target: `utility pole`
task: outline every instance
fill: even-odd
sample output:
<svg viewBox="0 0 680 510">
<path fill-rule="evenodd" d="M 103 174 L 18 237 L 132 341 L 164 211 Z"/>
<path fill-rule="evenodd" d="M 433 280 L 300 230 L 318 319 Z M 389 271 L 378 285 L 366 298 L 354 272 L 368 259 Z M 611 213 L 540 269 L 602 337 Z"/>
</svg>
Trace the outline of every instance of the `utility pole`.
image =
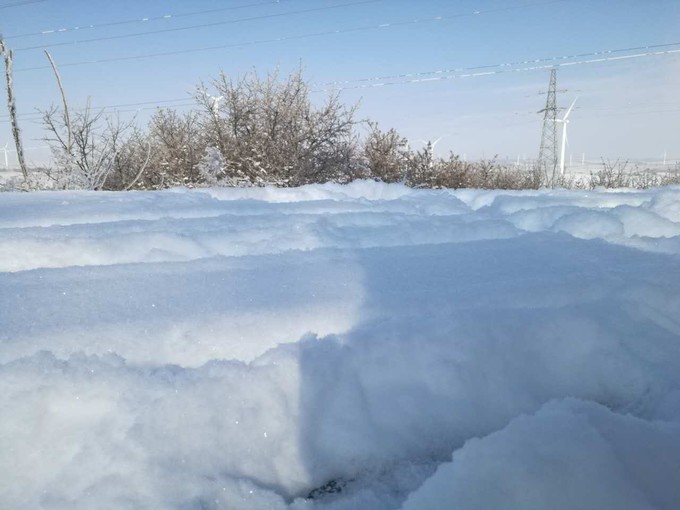
<svg viewBox="0 0 680 510">
<path fill-rule="evenodd" d="M 558 143 L 556 127 L 557 113 L 557 106 L 556 101 L 557 89 L 556 70 L 554 67 L 551 72 L 545 108 L 537 112 L 544 114 L 541 142 L 538 161 L 539 168 L 544 174 L 548 185 L 553 186 L 558 162 Z"/>
<path fill-rule="evenodd" d="M 7 88 L 8 108 L 12 126 L 12 131 L 16 148 L 18 162 L 25 180 L 27 180 L 28 176 L 23 150 L 20 131 L 18 126 L 15 100 L 13 90 L 12 69 L 13 57 L 13 53 L 11 49 L 7 49 L 4 42 L 0 33 L 0 53 L 4 57 Z"/>
</svg>

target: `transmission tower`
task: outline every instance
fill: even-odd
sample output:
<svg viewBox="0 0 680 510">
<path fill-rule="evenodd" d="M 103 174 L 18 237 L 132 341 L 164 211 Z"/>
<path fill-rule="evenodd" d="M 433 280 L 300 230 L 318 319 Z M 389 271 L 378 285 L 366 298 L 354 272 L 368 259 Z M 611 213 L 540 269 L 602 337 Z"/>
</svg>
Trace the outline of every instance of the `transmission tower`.
<svg viewBox="0 0 680 510">
<path fill-rule="evenodd" d="M 546 181 L 549 185 L 553 184 L 558 163 L 558 143 L 556 126 L 557 110 L 556 98 L 557 92 L 556 68 L 551 69 L 550 79 L 545 108 L 537 113 L 544 113 L 541 143 L 538 162 L 540 170 L 545 174 Z"/>
</svg>

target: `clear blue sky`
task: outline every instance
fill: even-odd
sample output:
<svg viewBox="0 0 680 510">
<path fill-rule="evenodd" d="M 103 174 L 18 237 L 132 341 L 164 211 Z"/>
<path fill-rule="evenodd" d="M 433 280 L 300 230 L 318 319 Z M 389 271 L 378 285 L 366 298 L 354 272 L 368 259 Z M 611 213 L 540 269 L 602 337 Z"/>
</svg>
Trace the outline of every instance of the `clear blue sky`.
<svg viewBox="0 0 680 510">
<path fill-rule="evenodd" d="M 72 108 L 82 107 L 90 96 L 94 106 L 119 105 L 172 100 L 185 105 L 194 86 L 220 73 L 238 76 L 254 68 L 263 73 L 278 68 L 287 73 L 302 63 L 308 79 L 320 89 L 327 83 L 494 64 L 632 47 L 680 42 L 680 0 L 568 0 L 551 2 L 538 0 L 372 0 L 200 0 L 196 1 L 160 0 L 0 0 L 0 28 L 9 46 L 15 49 L 15 84 L 26 147 L 40 147 L 42 132 L 35 120 L 35 109 L 59 103 L 58 90 L 41 48 L 48 48 L 59 66 Z M 535 112 L 544 106 L 548 69 L 346 90 L 341 93 L 347 103 L 361 102 L 359 116 L 399 130 L 416 145 L 418 140 L 445 137 L 437 147 L 438 154 L 449 150 L 475 158 L 497 154 L 503 157 L 537 156 L 542 118 Z M 559 103 L 565 106 L 578 94 L 578 109 L 571 115 L 569 152 L 578 157 L 661 158 L 665 150 L 670 158 L 680 158 L 680 58 L 678 54 L 563 67 L 558 73 Z M 69 64 L 221 46 L 225 48 L 137 59 L 76 65 Z M 0 112 L 0 149 L 11 139 L 5 109 Z M 44 161 L 45 151 L 30 149 L 28 160 Z M 153 110 L 139 110 L 137 120 L 143 124 Z M 421 21 L 378 28 L 386 23 Z M 39 32 L 60 29 L 70 30 L 43 34 Z M 389 78 L 376 83 L 403 81 Z M 202 27 L 167 31 L 197 25 Z M 680 45 L 662 49 L 678 50 Z"/>
</svg>

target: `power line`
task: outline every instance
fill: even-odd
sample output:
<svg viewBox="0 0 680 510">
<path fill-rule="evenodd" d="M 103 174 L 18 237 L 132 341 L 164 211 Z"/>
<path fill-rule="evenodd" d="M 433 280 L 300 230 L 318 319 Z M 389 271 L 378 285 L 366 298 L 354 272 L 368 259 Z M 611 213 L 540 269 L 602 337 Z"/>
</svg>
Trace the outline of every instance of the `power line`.
<svg viewBox="0 0 680 510">
<path fill-rule="evenodd" d="M 329 82 L 325 84 L 329 86 L 344 85 L 354 83 L 393 80 L 408 78 L 416 78 L 467 71 L 513 67 L 522 65 L 546 63 L 547 62 L 556 62 L 581 58 L 590 57 L 635 51 L 640 51 L 679 46 L 680 42 L 669 43 L 596 51 L 591 52 L 531 59 L 495 64 L 453 68 L 402 74 L 372 77 L 341 81 Z"/>
<path fill-rule="evenodd" d="M 680 108 L 671 108 L 667 109 L 638 111 L 624 111 L 620 113 L 604 114 L 599 114 L 596 116 L 579 116 L 579 118 L 586 119 L 593 119 L 607 117 L 615 117 L 633 115 L 664 114 L 665 113 L 680 113 Z M 110 113 L 128 113 L 158 109 L 161 106 L 152 106 L 148 107 L 125 109 L 120 110 L 116 109 Z M 508 117 L 522 115 L 535 115 L 535 111 L 523 111 L 521 112 L 508 112 L 503 114 L 499 114 L 500 117 Z M 26 114 L 19 117 L 28 122 L 35 122 L 41 118 L 41 114 Z M 517 123 L 503 125 L 503 127 L 510 127 L 520 125 L 536 124 L 536 120 L 530 120 Z M 188 102 L 179 104 L 169 105 L 171 107 L 181 108 L 191 106 L 196 106 L 197 102 Z M 581 107 L 580 110 L 586 114 L 594 110 L 601 110 L 598 108 L 585 108 Z M 93 108 L 93 110 L 104 110 L 118 107 L 115 105 Z M 0 118 L 0 123 L 8 122 L 10 119 L 6 118 Z M 141 104 L 163 103 L 163 101 L 150 102 L 140 103 Z M 612 106 L 611 109 L 622 110 L 626 110 L 626 107 L 617 108 Z M 37 117 L 27 118 L 29 116 L 38 115 Z"/>
<path fill-rule="evenodd" d="M 27 0 L 25 1 L 17 2 L 1 5 L 0 4 L 0 9 L 3 9 L 15 7 L 20 7 L 26 5 L 44 2 L 48 0 Z"/>
<path fill-rule="evenodd" d="M 316 92 L 323 91 L 336 91 L 375 88 L 387 86 L 410 84 L 475 77 L 487 76 L 521 72 L 525 72 L 581 65 L 638 59 L 639 58 L 680 54 L 680 49 L 642 53 L 610 57 L 597 58 L 570 62 L 559 62 L 546 65 L 530 66 L 519 68 L 511 68 L 501 64 L 494 66 L 496 69 L 491 71 L 471 72 L 459 74 L 444 74 L 449 72 L 448 70 L 432 71 L 424 74 L 437 75 L 431 77 L 389 82 L 377 82 L 358 85 L 339 87 L 335 87 L 315 90 Z M 371 78 L 361 80 L 365 81 L 372 81 L 375 79 Z"/>
<path fill-rule="evenodd" d="M 604 114 L 599 114 L 595 117 L 585 117 L 586 119 L 590 118 L 592 119 L 606 117 L 614 117 L 634 115 L 646 115 L 650 114 L 673 113 L 680 113 L 680 108 L 674 108 L 670 109 L 654 110 L 641 111 L 637 111 L 616 113 Z M 591 110 L 591 109 L 583 109 L 586 113 Z M 597 108 L 591 108 L 593 110 L 597 110 Z M 624 110 L 622 107 L 618 110 Z"/>
<path fill-rule="evenodd" d="M 599 58 L 570 62 L 565 62 L 547 65 L 531 66 L 520 68 L 512 68 L 505 64 L 498 64 L 491 66 L 474 66 L 466 69 L 476 69 L 493 67 L 497 70 L 457 74 L 450 74 L 425 78 L 418 78 L 404 81 L 373 83 L 350 86 L 314 89 L 310 92 L 326 92 L 372 88 L 377 88 L 387 86 L 411 84 L 453 79 L 488 76 L 519 72 L 525 72 L 549 69 L 556 67 L 561 67 L 637 59 L 655 56 L 676 55 L 680 54 L 680 49 L 642 53 L 612 57 Z M 171 103 L 186 100 L 186 97 L 166 100 L 104 106 L 95 109 L 110 109 L 119 107 L 152 104 Z M 609 50 L 605 52 L 592 52 L 587 55 L 597 55 L 616 52 L 620 50 Z M 446 71 L 430 71 L 422 74 L 430 74 L 442 73 Z M 39 114 L 25 114 L 20 118 L 25 118 L 29 115 L 35 115 L 40 118 Z M 365 78 L 357 81 L 372 81 L 374 78 Z M 650 45 L 649 48 L 669 45 Z M 399 76 L 417 75 L 419 73 L 412 73 Z M 670 43 L 669 46 L 676 46 L 680 43 Z M 536 59 L 541 62 L 547 59 Z M 350 83 L 346 81 L 337 83 Z M 556 59 L 561 57 L 550 57 Z"/>
<path fill-rule="evenodd" d="M 278 18 L 309 13 L 332 10 L 360 5 L 376 3 L 384 0 L 361 0 L 353 2 L 342 4 L 304 9 L 293 11 L 254 16 L 249 17 L 194 25 L 182 27 L 176 27 L 157 30 L 140 32 L 129 34 L 122 34 L 81 40 L 18 48 L 14 49 L 15 52 L 33 50 L 54 47 L 76 45 L 104 41 L 124 39 L 134 37 L 167 33 L 220 26 L 244 22 Z"/>
<path fill-rule="evenodd" d="M 663 102 L 659 103 L 648 102 L 644 103 L 639 103 L 635 104 L 631 103 L 626 103 L 622 108 L 633 108 L 648 107 L 652 106 L 656 107 L 665 106 L 671 106 L 675 108 L 680 108 L 680 103 L 676 102 Z M 613 110 L 620 110 L 621 107 L 610 106 L 600 107 L 588 107 L 578 106 L 573 109 L 576 110 L 596 110 L 600 111 Z"/>
<path fill-rule="evenodd" d="M 150 101 L 118 104 L 95 107 L 89 107 L 93 111 L 100 111 L 113 110 L 123 112 L 151 109 L 159 108 L 161 104 L 167 104 L 172 107 L 188 106 L 197 104 L 196 102 L 181 104 L 170 104 L 189 100 L 186 96 L 182 98 Z M 20 114 L 18 117 L 25 120 L 38 120 L 42 118 L 43 114 L 40 112 L 33 112 L 35 113 Z M 133 106 L 144 106 L 147 105 L 155 105 L 148 108 L 140 108 L 128 110 L 117 110 L 115 109 Z M 0 118 L 0 122 L 8 120 L 9 116 L 3 114 Z M 78 112 L 87 110 L 84 108 L 69 109 Z"/>
<path fill-rule="evenodd" d="M 262 2 L 235 6 L 182 13 L 169 14 L 108 22 L 95 24 L 85 24 L 78 26 L 57 28 L 28 33 L 6 36 L 5 39 L 15 39 L 45 35 L 52 34 L 59 34 L 74 31 L 90 30 L 99 28 L 157 21 L 162 20 L 166 20 L 220 12 L 239 10 L 291 1 L 292 0 L 269 0 Z"/>
<path fill-rule="evenodd" d="M 66 67 L 118 62 L 170 56 L 215 50 L 250 46 L 271 43 L 275 43 L 319 37 L 385 29 L 424 23 L 447 21 L 459 18 L 499 12 L 529 8 L 535 6 L 565 2 L 567 0 L 547 0 L 540 2 L 535 2 L 484 10 L 476 10 L 471 12 L 461 13 L 445 16 L 439 16 L 356 27 L 324 31 L 251 41 L 210 46 L 139 55 L 117 57 L 60 64 L 60 68 Z M 25 68 L 16 69 L 15 72 L 50 69 L 50 66 L 36 66 Z"/>
<path fill-rule="evenodd" d="M 432 71 L 394 75 L 398 77 L 432 75 L 437 76 L 426 78 L 420 78 L 391 82 L 373 83 L 377 78 L 364 78 L 351 81 L 331 82 L 331 85 L 338 83 L 371 82 L 352 86 L 312 89 L 311 92 L 325 92 L 371 88 L 377 88 L 385 86 L 413 84 L 452 79 L 498 75 L 508 73 L 525 72 L 570 66 L 630 60 L 648 57 L 671 55 L 680 55 L 680 49 L 668 50 L 598 58 L 568 62 L 559 62 L 555 64 L 521 67 L 523 68 L 513 67 L 517 63 L 510 63 L 479 66 L 473 66 L 466 68 L 457 68 L 464 70 L 474 70 L 491 68 L 496 70 L 489 71 L 449 74 L 450 70 Z M 104 110 L 130 106 L 156 105 L 186 101 L 186 97 L 172 99 L 110 105 L 93 108 L 95 110 Z M 582 55 L 595 56 L 617 53 L 627 49 L 615 49 L 578 54 Z M 566 56 L 517 61 L 518 63 L 529 62 L 540 62 L 552 61 L 570 57 Z M 653 48 L 679 46 L 680 42 L 657 45 L 650 45 L 637 47 L 628 49 Z M 35 113 L 22 115 L 18 117 L 26 119 L 30 116 L 39 119 L 42 114 Z M 172 106 L 188 106 L 196 102 Z M 148 108 L 141 108 L 138 110 L 154 109 L 155 107 Z M 659 112 L 674 111 L 676 110 L 659 110 Z M 8 116 L 1 116 L 0 120 L 4 120 Z"/>
</svg>

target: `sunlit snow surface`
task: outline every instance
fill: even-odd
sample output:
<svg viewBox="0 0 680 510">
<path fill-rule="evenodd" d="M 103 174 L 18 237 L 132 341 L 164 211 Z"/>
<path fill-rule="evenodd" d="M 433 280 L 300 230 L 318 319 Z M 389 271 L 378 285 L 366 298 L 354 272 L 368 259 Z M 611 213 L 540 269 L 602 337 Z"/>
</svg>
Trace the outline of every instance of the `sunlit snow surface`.
<svg viewBox="0 0 680 510">
<path fill-rule="evenodd" d="M 15 509 L 480 509 L 678 509 L 680 500 L 680 187 L 643 191 L 550 192 L 416 191 L 397 185 L 358 182 L 348 186 L 327 185 L 293 189 L 226 189 L 137 193 L 45 193 L 0 195 L 0 508 Z"/>
</svg>

